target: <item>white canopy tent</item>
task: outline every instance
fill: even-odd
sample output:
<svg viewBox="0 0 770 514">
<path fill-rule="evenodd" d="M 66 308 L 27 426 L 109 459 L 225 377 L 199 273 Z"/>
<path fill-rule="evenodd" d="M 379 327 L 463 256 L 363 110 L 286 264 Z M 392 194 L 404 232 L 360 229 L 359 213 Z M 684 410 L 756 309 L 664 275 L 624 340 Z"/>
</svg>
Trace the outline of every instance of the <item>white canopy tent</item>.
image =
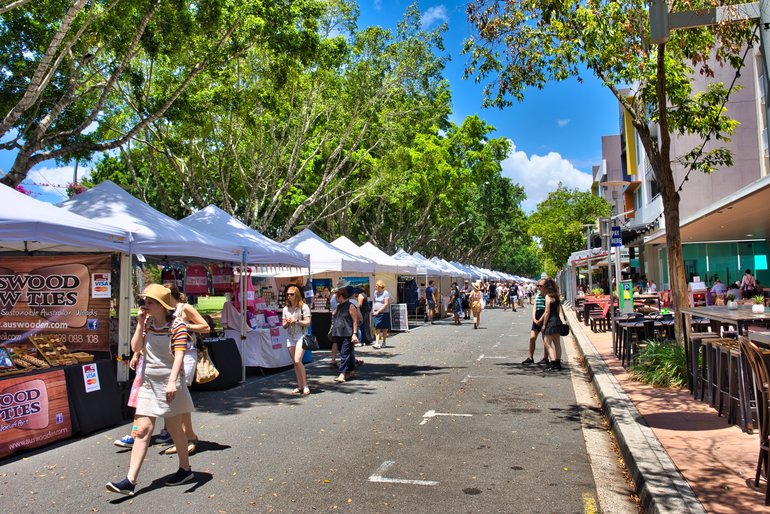
<svg viewBox="0 0 770 514">
<path fill-rule="evenodd" d="M 416 259 L 410 254 L 403 249 L 399 249 L 397 252 L 392 255 L 392 259 L 393 258 L 402 263 L 406 266 L 408 266 L 414 269 L 414 274 L 425 275 L 426 277 L 428 273 L 428 269 L 425 264 Z"/>
<path fill-rule="evenodd" d="M 369 258 L 370 258 L 383 267 L 383 270 L 390 269 L 394 270 L 395 273 L 407 275 L 417 273 L 416 266 L 404 261 L 397 260 L 384 252 L 370 242 L 367 242 L 360 246 L 363 253 Z"/>
<path fill-rule="evenodd" d="M 106 181 L 60 204 L 61 208 L 107 225 L 124 229 L 132 233 L 130 253 L 162 257 L 168 256 L 193 257 L 217 261 L 240 262 L 243 254 L 242 248 L 231 242 L 200 232 L 169 217 L 136 198 L 111 181 Z"/>
<path fill-rule="evenodd" d="M 306 269 L 309 265 L 309 260 L 307 256 L 285 245 L 271 239 L 246 225 L 221 209 L 213 205 L 209 206 L 179 221 L 200 232 L 221 238 L 243 247 L 245 255 L 243 259 L 245 263 L 266 266 L 274 266 L 279 265 Z M 298 275 L 303 273 L 302 269 L 296 269 L 291 272 Z"/>
<path fill-rule="evenodd" d="M 0 185 L 0 248 L 21 251 L 75 252 L 84 251 L 115 251 L 128 252 L 131 234 L 122 228 L 105 225 L 59 208 L 49 203 L 37 200 L 4 185 Z"/>
<path fill-rule="evenodd" d="M 367 260 L 368 261 L 372 262 L 375 271 L 381 271 L 381 266 L 373 259 L 365 255 L 361 248 L 348 238 L 345 236 L 341 236 L 330 243 L 334 247 L 350 254 Z"/>
<path fill-rule="evenodd" d="M 194 257 L 207 260 L 241 262 L 244 255 L 243 249 L 231 242 L 219 239 L 200 232 L 169 217 L 136 198 L 111 181 L 106 181 L 62 203 L 61 208 L 99 222 L 131 232 L 131 241 L 128 252 L 121 258 L 120 291 L 118 313 L 120 321 L 118 338 L 120 355 L 128 355 L 130 340 L 130 310 L 132 306 L 131 264 L 132 254 L 155 257 L 161 259 L 168 257 Z M 125 381 L 128 377 L 127 361 L 123 360 L 118 369 L 118 381 Z"/>
<path fill-rule="evenodd" d="M 437 277 L 443 276 L 447 273 L 442 266 L 438 265 L 434 263 L 429 259 L 425 257 L 421 254 L 419 252 L 415 251 L 412 255 L 414 259 L 423 264 L 424 264 L 428 276 Z"/>
<path fill-rule="evenodd" d="M 462 279 L 470 276 L 469 274 L 462 270 L 454 266 L 447 261 L 436 256 L 434 256 L 429 260 L 435 265 L 441 267 L 445 275 L 451 278 L 458 279 Z"/>
<path fill-rule="evenodd" d="M 310 256 L 310 275 L 322 273 L 341 272 L 347 272 L 363 274 L 374 274 L 374 263 L 369 259 L 351 254 L 336 247 L 321 238 L 309 229 L 305 229 L 282 243 L 299 252 Z"/>
<path fill-rule="evenodd" d="M 450 261 L 450 264 L 462 270 L 466 273 L 468 278 L 472 280 L 479 280 L 483 276 L 474 268 L 455 261 Z"/>
<path fill-rule="evenodd" d="M 215 235 L 243 247 L 243 264 L 258 265 L 258 274 L 265 275 L 274 275 L 282 273 L 289 273 L 293 275 L 306 274 L 309 264 L 308 257 L 296 251 L 261 234 L 214 205 L 210 205 L 205 208 L 179 221 L 203 233 Z M 246 352 L 244 345 L 247 338 L 247 316 L 246 309 L 241 309 L 240 342 L 239 349 L 243 356 Z M 248 277 L 247 273 L 239 272 L 241 294 L 240 305 L 246 305 L 246 292 L 245 281 Z M 245 380 L 245 371 L 246 365 L 244 360 L 242 367 L 242 380 Z"/>
</svg>

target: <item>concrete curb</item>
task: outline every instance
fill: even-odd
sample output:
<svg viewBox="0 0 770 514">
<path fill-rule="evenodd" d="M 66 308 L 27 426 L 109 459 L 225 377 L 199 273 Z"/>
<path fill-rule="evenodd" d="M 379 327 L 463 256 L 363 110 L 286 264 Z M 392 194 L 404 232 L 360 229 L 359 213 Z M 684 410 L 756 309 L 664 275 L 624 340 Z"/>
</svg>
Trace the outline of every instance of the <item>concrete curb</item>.
<svg viewBox="0 0 770 514">
<path fill-rule="evenodd" d="M 565 307 L 564 312 L 580 352 L 585 360 L 592 383 L 600 398 L 602 409 L 610 424 L 622 456 L 635 484 L 642 506 L 647 513 L 702 513 L 706 512 L 687 482 L 682 476 L 671 460 L 661 444 L 620 385 L 585 333 L 573 310 Z"/>
</svg>

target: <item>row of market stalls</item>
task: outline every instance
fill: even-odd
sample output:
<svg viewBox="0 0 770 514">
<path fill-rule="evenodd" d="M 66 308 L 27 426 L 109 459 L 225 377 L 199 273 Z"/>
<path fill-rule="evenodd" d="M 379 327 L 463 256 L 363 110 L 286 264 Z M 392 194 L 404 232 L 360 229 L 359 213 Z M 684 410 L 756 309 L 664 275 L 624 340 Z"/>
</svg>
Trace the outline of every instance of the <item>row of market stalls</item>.
<svg viewBox="0 0 770 514">
<path fill-rule="evenodd" d="M 329 244 L 307 228 L 282 244 L 264 236 L 212 205 L 178 221 L 164 215 L 108 180 L 56 207 L 0 185 L 0 349 L 0 395 L 3 399 L 0 421 L 0 458 L 23 448 L 32 448 L 74 435 L 88 433 L 121 422 L 124 391 L 118 385 L 127 381 L 134 302 L 142 283 L 135 283 L 136 267 L 204 265 L 203 286 L 206 291 L 206 266 L 234 269 L 233 288 L 222 314 L 222 324 L 233 350 L 225 353 L 226 344 L 216 345 L 223 357 L 243 373 L 245 366 L 278 367 L 291 364 L 277 312 L 286 284 L 301 286 L 307 301 L 313 305 L 313 328 L 317 335 L 325 334 L 330 320 L 328 294 L 341 279 L 370 291 L 376 280 L 382 280 L 395 299 L 394 323 L 416 314 L 419 288 L 433 279 L 442 301 L 442 313 L 446 311 L 451 282 L 466 280 L 513 280 L 519 278 L 401 250 L 390 256 L 369 242 L 359 246 L 342 236 Z M 220 369 L 228 366 L 215 360 Z"/>
</svg>

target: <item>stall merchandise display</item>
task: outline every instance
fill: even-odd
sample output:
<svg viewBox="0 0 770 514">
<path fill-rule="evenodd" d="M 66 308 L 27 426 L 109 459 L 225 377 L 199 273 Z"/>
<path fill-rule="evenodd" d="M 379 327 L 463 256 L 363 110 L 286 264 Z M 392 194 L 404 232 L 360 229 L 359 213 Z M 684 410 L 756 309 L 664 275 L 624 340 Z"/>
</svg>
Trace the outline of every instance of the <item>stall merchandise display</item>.
<svg viewBox="0 0 770 514">
<path fill-rule="evenodd" d="M 186 269 L 184 283 L 184 291 L 186 295 L 204 295 L 208 294 L 208 274 L 205 266 L 201 264 L 189 264 Z"/>
<path fill-rule="evenodd" d="M 212 281 L 212 287 L 214 294 L 222 294 L 232 292 L 233 290 L 232 284 L 233 280 L 233 270 L 231 266 L 227 265 L 220 266 L 218 265 L 211 265 L 210 269 Z"/>
<path fill-rule="evenodd" d="M 52 366 L 60 366 L 76 364 L 78 361 L 68 350 L 59 337 L 53 336 L 46 336 L 40 335 L 38 336 L 30 336 L 29 339 L 37 349 L 40 355 Z"/>
<path fill-rule="evenodd" d="M 47 369 L 53 367 L 75 365 L 75 364 L 93 362 L 95 356 L 86 352 L 71 352 L 57 336 L 30 336 L 28 342 L 20 341 L 12 346 L 0 347 L 0 377 L 29 372 L 41 369 Z"/>
</svg>

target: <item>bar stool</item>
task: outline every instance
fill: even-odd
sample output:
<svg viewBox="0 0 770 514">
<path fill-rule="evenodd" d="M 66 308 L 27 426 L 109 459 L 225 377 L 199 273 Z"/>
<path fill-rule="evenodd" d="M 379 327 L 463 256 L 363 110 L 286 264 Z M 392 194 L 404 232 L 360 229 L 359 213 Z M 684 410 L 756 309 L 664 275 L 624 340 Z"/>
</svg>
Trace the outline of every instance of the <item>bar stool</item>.
<svg viewBox="0 0 770 514">
<path fill-rule="evenodd" d="M 739 348 L 737 342 L 731 339 L 720 339 L 711 341 L 715 349 L 716 361 L 716 379 L 715 390 L 717 397 L 714 402 L 719 416 L 723 415 L 725 407 L 727 407 L 728 416 L 728 423 L 733 424 L 738 401 L 738 388 L 737 377 Z"/>
<path fill-rule="evenodd" d="M 741 403 L 740 380 L 740 346 L 730 347 L 730 353 L 729 357 L 730 361 L 729 367 L 728 388 L 728 424 L 738 424 L 741 419 L 740 411 L 742 407 Z M 745 430 L 745 423 L 741 423 L 741 428 Z"/>
<path fill-rule="evenodd" d="M 691 394 L 697 399 L 697 392 L 700 387 L 701 390 L 701 400 L 704 400 L 703 391 L 705 387 L 706 375 L 706 360 L 705 353 L 701 355 L 703 347 L 703 341 L 717 338 L 716 334 L 709 332 L 703 332 L 701 333 L 694 333 L 690 335 L 689 340 L 690 349 L 689 354 L 689 368 L 688 372 L 689 376 Z"/>
</svg>

